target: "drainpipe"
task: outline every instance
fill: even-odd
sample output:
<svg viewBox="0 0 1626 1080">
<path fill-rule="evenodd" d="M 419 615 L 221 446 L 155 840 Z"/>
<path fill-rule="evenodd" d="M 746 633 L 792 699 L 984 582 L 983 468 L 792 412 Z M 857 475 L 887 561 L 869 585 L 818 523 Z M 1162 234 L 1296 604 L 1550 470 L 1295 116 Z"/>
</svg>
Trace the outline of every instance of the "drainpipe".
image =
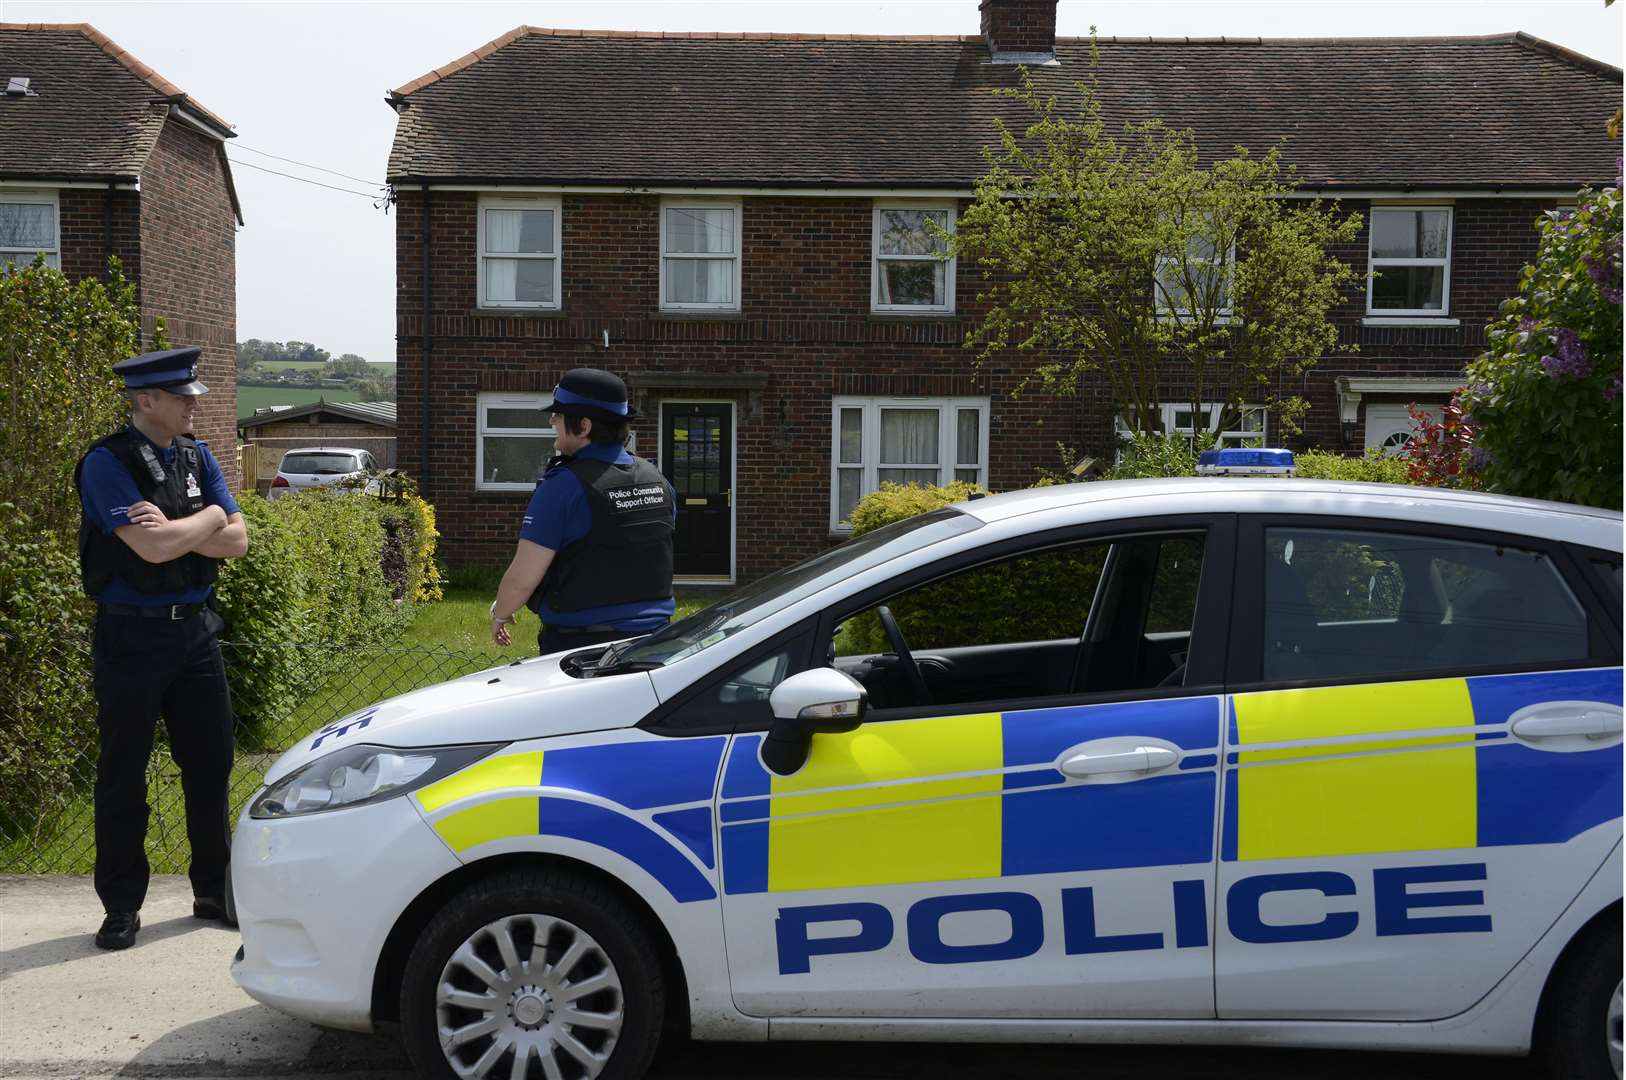
<svg viewBox="0 0 1626 1080">
<path fill-rule="evenodd" d="M 113 224 L 115 183 L 110 180 L 104 195 L 104 257 L 100 276 L 104 282 L 110 281 L 110 270 L 108 264 L 113 255 Z"/>
<path fill-rule="evenodd" d="M 420 461 L 421 490 L 426 501 L 430 495 L 430 430 L 429 411 L 430 407 L 431 313 L 432 293 L 430 271 L 431 193 L 430 185 L 425 182 L 422 186 L 421 268 L 422 284 L 421 372 L 421 404 Z"/>
</svg>

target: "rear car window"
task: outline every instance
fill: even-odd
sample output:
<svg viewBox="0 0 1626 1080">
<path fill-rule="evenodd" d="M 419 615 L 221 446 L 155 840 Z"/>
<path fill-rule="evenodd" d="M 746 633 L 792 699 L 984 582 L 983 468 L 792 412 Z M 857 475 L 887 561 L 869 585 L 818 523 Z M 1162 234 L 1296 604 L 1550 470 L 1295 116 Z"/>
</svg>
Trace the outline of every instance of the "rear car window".
<svg viewBox="0 0 1626 1080">
<path fill-rule="evenodd" d="M 1542 552 L 1434 536 L 1337 530 L 1274 528 L 1266 530 L 1263 678 L 1272 681 L 1494 667 L 1527 667 L 1583 660 L 1588 656 L 1587 616 L 1554 563 Z"/>
<path fill-rule="evenodd" d="M 290 453 L 285 455 L 280 467 L 280 471 L 291 474 L 335 475 L 357 471 L 358 467 L 354 455 L 335 453 Z"/>
</svg>

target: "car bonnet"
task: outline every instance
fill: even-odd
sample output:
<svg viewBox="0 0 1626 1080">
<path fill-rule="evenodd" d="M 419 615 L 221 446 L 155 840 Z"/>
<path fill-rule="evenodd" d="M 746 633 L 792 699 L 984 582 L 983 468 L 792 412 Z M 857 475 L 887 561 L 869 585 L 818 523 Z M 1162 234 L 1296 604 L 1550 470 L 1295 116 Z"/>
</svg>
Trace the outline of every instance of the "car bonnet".
<svg viewBox="0 0 1626 1080">
<path fill-rule="evenodd" d="M 305 736 L 279 758 L 266 774 L 266 784 L 275 783 L 295 770 L 335 750 L 359 743 L 399 748 L 516 741 L 628 727 L 638 723 L 658 702 L 649 674 L 637 671 L 583 680 L 561 671 L 559 655 L 512 663 L 394 697 L 333 720 Z"/>
</svg>

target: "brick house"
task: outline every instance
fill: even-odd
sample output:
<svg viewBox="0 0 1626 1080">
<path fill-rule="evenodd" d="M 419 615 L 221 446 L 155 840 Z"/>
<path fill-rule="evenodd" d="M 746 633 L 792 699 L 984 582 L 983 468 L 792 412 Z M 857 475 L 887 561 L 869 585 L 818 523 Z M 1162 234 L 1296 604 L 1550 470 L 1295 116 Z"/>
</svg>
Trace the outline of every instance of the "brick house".
<svg viewBox="0 0 1626 1080">
<path fill-rule="evenodd" d="M 232 487 L 237 487 L 235 364 L 235 232 L 243 221 L 223 143 L 234 135 L 230 125 L 87 24 L 0 24 L 0 263 L 30 261 L 39 252 L 72 278 L 105 276 L 109 256 L 117 256 L 138 290 L 144 342 L 150 343 L 157 318 L 165 317 L 169 342 L 203 347 L 200 377 L 211 389 L 197 410 L 196 434 L 211 443 Z"/>
<path fill-rule="evenodd" d="M 980 315 L 978 268 L 924 260 L 926 217 L 949 225 L 970 198 L 997 112 L 1020 120 L 1019 106 L 990 92 L 1016 84 L 1021 61 L 1045 92 L 1066 93 L 1087 70 L 1090 41 L 1056 39 L 1053 1 L 983 0 L 980 36 L 899 38 L 601 32 L 520 28 L 391 93 L 399 124 L 387 170 L 397 205 L 399 458 L 437 505 L 446 556 L 461 561 L 505 559 L 548 434 L 539 405 L 563 369 L 589 363 L 624 375 L 644 416 L 635 426 L 636 451 L 658 462 L 680 491 L 678 574 L 692 581 L 746 580 L 840 540 L 847 508 L 881 480 L 975 479 L 998 491 L 1030 485 L 1063 441 L 1102 455 L 1114 447 L 1114 408 L 1103 385 L 1086 380 L 1073 400 L 1009 396 L 1018 375 L 1000 362 L 977 367 L 961 341 Z M 1361 351 L 1324 359 L 1295 390 L 1313 404 L 1302 442 L 1352 452 L 1405 439 L 1407 403 L 1443 401 L 1483 345 L 1484 327 L 1535 252 L 1537 215 L 1616 175 L 1616 148 L 1603 129 L 1621 96 L 1621 71 L 1524 34 L 1418 39 L 1102 39 L 1099 85 L 1109 127 L 1151 116 L 1195 129 L 1206 154 L 1282 143 L 1311 194 L 1336 197 L 1366 222 L 1343 258 L 1359 269 L 1386 269 L 1382 291 L 1368 287 L 1335 314 L 1341 336 Z M 1230 438 L 1278 437 L 1271 417 L 1254 411 Z M 1168 426 L 1190 426 L 1180 386 L 1165 388 Z"/>
</svg>

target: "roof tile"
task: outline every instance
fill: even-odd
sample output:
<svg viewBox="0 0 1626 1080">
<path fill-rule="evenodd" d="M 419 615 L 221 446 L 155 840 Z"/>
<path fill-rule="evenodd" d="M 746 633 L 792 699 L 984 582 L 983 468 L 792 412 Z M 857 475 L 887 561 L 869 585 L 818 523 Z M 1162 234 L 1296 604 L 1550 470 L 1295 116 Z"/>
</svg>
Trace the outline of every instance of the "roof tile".
<svg viewBox="0 0 1626 1080">
<path fill-rule="evenodd" d="M 1022 106 L 994 92 L 1018 84 L 1016 67 L 990 64 L 979 37 L 603 32 L 519 28 L 395 92 L 405 99 L 389 164 L 391 180 L 625 185 L 966 187 L 986 170 L 980 149 L 995 140 L 995 118 L 1024 123 Z M 1196 131 L 1201 152 L 1212 159 L 1241 144 L 1258 152 L 1278 143 L 1309 187 L 1571 187 L 1614 177 L 1618 144 L 1606 139 L 1603 124 L 1621 100 L 1621 71 L 1523 34 L 1464 38 L 1274 39 L 1256 38 L 1101 38 L 1100 92 L 1109 128 L 1155 116 Z M 1088 72 L 1089 38 L 1057 40 L 1058 64 L 1029 69 L 1041 92 L 1071 97 L 1071 83 Z"/>
</svg>

